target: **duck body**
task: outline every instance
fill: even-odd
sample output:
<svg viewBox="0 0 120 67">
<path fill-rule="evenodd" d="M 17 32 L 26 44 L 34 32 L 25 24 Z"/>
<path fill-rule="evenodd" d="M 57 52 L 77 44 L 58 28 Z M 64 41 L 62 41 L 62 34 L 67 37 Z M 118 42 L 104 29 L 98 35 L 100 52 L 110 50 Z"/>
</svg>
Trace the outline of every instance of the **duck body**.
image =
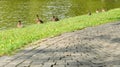
<svg viewBox="0 0 120 67">
<path fill-rule="evenodd" d="M 37 18 L 36 20 L 37 24 L 44 23 L 41 19 Z"/>
<path fill-rule="evenodd" d="M 90 11 L 88 14 L 89 16 L 93 14 L 91 13 Z"/>
<path fill-rule="evenodd" d="M 99 13 L 98 9 L 97 11 L 96 9 L 96 13 Z"/>
<path fill-rule="evenodd" d="M 51 20 L 54 21 L 59 21 L 59 19 L 57 17 L 53 16 Z"/>
<path fill-rule="evenodd" d="M 18 21 L 17 26 L 18 28 L 22 28 L 23 26 L 22 22 L 20 21 Z"/>
<path fill-rule="evenodd" d="M 106 12 L 105 9 L 102 9 L 102 12 Z"/>
<path fill-rule="evenodd" d="M 37 24 L 44 23 L 39 17 L 40 16 L 36 15 L 37 19 L 36 20 Z"/>
</svg>

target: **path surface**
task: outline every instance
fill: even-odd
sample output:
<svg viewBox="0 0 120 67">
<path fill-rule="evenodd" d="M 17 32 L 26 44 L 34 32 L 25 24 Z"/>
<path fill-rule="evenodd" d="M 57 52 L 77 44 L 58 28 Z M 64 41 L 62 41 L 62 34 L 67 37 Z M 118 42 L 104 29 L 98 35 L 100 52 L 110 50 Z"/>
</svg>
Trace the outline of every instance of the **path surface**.
<svg viewBox="0 0 120 67">
<path fill-rule="evenodd" d="M 66 33 L 60 36 L 48 39 L 47 39 L 43 42 L 36 44 L 39 46 L 27 48 L 13 56 L 7 57 L 9 56 L 6 56 L 0 57 L 0 67 L 120 67 L 120 22 L 115 22 L 117 23 L 111 23 L 94 27 L 87 28 L 79 31 L 77 31 L 70 33 Z"/>
</svg>

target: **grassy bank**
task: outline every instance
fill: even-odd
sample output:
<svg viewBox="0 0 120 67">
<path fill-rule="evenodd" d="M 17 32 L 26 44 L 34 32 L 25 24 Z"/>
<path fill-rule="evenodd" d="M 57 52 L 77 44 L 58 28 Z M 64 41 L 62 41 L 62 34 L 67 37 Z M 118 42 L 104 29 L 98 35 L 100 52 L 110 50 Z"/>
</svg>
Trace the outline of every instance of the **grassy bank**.
<svg viewBox="0 0 120 67">
<path fill-rule="evenodd" d="M 87 27 L 94 26 L 106 23 L 113 21 L 120 20 L 120 8 L 116 9 L 114 9 L 109 11 L 96 14 L 97 13 L 92 14 L 91 16 L 85 15 L 75 17 L 62 20 L 58 22 L 51 22 L 43 24 L 35 25 L 37 24 L 33 25 L 23 28 L 19 28 L 1 31 L 0 32 L 0 55 L 7 55 L 13 53 L 15 50 L 20 48 L 28 44 L 37 40 L 49 37 L 58 35 L 62 33 L 69 32 L 76 30 L 79 30 Z"/>
</svg>

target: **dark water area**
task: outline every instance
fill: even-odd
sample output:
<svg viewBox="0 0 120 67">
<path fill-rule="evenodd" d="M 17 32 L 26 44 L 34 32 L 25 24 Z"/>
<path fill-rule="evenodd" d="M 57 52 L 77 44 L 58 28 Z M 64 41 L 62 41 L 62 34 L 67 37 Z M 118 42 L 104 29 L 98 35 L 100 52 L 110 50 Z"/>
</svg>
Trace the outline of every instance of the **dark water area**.
<svg viewBox="0 0 120 67">
<path fill-rule="evenodd" d="M 24 25 L 28 25 L 35 24 L 36 14 L 38 14 L 43 21 L 46 22 L 50 21 L 50 18 L 54 15 L 60 18 L 61 19 L 72 17 L 85 14 L 89 12 L 89 11 L 94 12 L 97 10 L 95 9 L 103 9 L 103 8 L 107 10 L 113 9 L 116 8 L 120 8 L 120 0 L 0 0 L 0 29 L 15 28 L 18 21 L 21 20 Z"/>
</svg>

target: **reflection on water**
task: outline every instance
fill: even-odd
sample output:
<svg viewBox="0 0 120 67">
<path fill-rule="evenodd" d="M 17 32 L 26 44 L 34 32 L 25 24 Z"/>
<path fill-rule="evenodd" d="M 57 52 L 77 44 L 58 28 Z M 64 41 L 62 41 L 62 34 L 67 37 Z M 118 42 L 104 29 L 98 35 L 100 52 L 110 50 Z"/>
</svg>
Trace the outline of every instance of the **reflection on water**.
<svg viewBox="0 0 120 67">
<path fill-rule="evenodd" d="M 50 19 L 53 15 L 57 16 L 61 19 L 71 17 L 80 15 L 88 13 L 88 11 L 95 12 L 96 9 L 100 9 L 104 8 L 110 10 L 108 9 L 116 8 L 120 7 L 120 0 L 0 0 L 0 28 L 3 29 L 16 27 L 17 22 L 20 20 L 22 21 L 22 23 L 26 25 L 35 24 L 36 14 L 39 14 L 40 18 L 46 22 L 51 20 Z"/>
<path fill-rule="evenodd" d="M 56 1 L 52 1 L 48 3 L 47 2 L 45 9 L 42 10 L 46 12 L 43 12 L 43 15 L 46 16 L 47 19 L 50 19 L 51 16 L 56 15 L 61 18 L 65 18 L 70 16 L 67 16 L 68 11 L 69 13 L 70 8 L 72 5 L 70 1 L 71 0 L 63 0 L 65 1 L 59 0 L 54 0 Z"/>
</svg>

